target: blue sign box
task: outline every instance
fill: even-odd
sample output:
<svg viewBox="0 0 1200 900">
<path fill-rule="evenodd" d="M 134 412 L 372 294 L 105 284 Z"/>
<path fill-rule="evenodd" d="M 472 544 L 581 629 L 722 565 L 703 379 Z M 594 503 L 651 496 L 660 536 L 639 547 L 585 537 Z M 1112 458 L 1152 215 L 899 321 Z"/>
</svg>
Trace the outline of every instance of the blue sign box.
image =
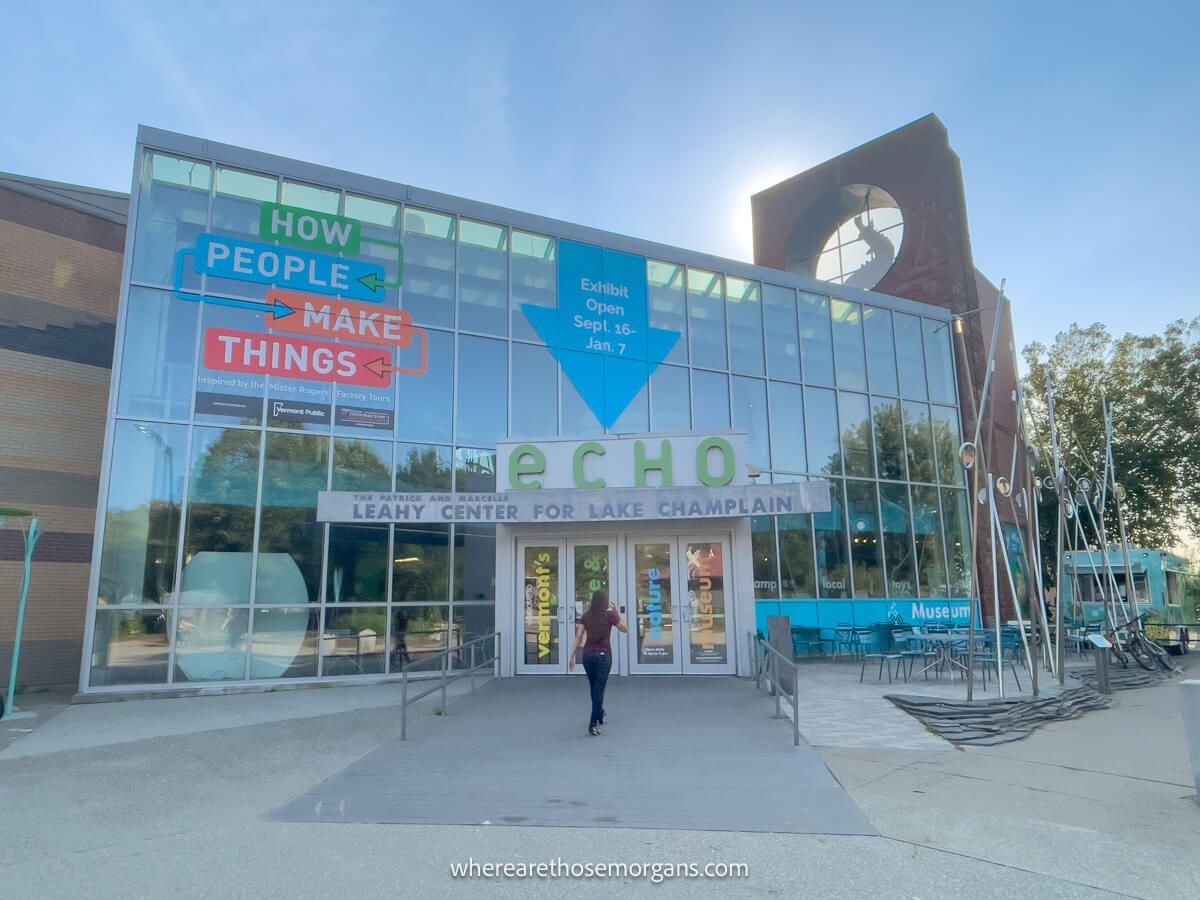
<svg viewBox="0 0 1200 900">
<path fill-rule="evenodd" d="M 345 298 L 377 303 L 383 300 L 384 269 L 377 264 L 207 233 L 198 236 L 193 259 L 196 273 L 220 278 L 267 285 L 300 292 L 339 296 Z"/>
<path fill-rule="evenodd" d="M 644 257 L 560 239 L 558 263 L 558 307 L 553 310 L 524 303 L 521 308 L 585 402 L 605 428 L 612 427 L 681 337 L 679 332 L 649 327 L 646 261 Z"/>
</svg>

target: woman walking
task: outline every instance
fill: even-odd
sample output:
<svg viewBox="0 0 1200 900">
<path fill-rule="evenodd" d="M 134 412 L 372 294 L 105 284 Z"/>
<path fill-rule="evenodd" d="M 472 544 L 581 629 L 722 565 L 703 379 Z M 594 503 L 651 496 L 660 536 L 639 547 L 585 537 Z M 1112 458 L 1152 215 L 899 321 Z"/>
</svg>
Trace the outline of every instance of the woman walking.
<svg viewBox="0 0 1200 900">
<path fill-rule="evenodd" d="M 612 667 L 611 629 L 615 626 L 623 633 L 628 633 L 628 627 L 614 606 L 609 604 L 606 593 L 600 589 L 593 593 L 589 608 L 578 620 L 575 639 L 568 661 L 568 670 L 573 672 L 577 651 L 583 647 L 583 665 L 589 681 L 591 701 L 591 713 L 588 730 L 590 735 L 599 735 L 604 721 L 603 703 L 607 680 Z"/>
</svg>

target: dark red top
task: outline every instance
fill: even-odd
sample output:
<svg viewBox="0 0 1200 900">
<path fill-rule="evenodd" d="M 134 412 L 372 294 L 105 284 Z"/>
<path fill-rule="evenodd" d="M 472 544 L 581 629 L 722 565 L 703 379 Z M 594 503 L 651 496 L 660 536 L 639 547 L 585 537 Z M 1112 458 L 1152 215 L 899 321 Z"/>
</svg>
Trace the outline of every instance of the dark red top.
<svg viewBox="0 0 1200 900">
<path fill-rule="evenodd" d="M 620 622 L 620 615 L 611 608 L 606 610 L 602 618 L 593 615 L 590 609 L 578 620 L 586 629 L 586 642 L 583 648 L 585 654 L 605 653 L 611 656 L 612 652 L 610 641 L 611 629 Z"/>
</svg>

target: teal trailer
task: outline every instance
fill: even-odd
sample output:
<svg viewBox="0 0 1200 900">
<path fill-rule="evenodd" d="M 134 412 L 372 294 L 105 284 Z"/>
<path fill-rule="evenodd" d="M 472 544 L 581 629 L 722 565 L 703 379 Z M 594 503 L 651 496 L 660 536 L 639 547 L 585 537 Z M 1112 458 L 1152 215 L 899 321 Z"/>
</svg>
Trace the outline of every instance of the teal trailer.
<svg viewBox="0 0 1200 900">
<path fill-rule="evenodd" d="M 1200 576 L 1184 558 L 1163 550 L 1131 549 L 1129 553 L 1129 566 L 1137 601 L 1136 615 L 1146 614 L 1145 635 L 1175 653 L 1187 653 L 1191 647 L 1200 645 Z M 1064 570 L 1060 590 L 1066 619 L 1076 624 L 1091 625 L 1105 622 L 1105 601 L 1113 599 L 1117 625 L 1126 622 L 1125 610 L 1130 610 L 1125 556 L 1120 547 L 1111 547 L 1106 551 L 1072 551 L 1064 554 Z"/>
</svg>

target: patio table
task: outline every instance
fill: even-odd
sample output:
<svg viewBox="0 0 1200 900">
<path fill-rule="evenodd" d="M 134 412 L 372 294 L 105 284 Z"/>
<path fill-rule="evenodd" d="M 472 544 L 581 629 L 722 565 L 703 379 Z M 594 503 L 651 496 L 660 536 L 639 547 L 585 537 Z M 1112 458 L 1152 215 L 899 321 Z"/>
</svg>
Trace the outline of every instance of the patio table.
<svg viewBox="0 0 1200 900">
<path fill-rule="evenodd" d="M 913 635 L 906 639 L 911 640 L 918 640 L 934 648 L 936 655 L 932 661 L 922 668 L 921 672 L 925 674 L 931 667 L 939 671 L 943 663 L 947 665 L 948 669 L 953 673 L 953 667 L 959 668 L 965 677 L 968 670 L 967 666 L 955 658 L 953 651 L 955 645 L 960 644 L 969 637 L 966 633 L 960 634 L 938 633 L 934 634 Z"/>
</svg>

